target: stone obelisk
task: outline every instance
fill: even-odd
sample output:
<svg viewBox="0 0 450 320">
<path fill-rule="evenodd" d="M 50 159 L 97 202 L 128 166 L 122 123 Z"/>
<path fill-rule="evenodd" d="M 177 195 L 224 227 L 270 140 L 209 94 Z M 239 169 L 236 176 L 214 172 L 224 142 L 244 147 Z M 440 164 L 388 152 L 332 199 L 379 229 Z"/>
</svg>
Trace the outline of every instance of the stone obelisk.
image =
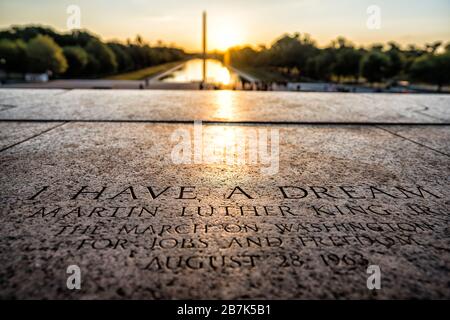
<svg viewBox="0 0 450 320">
<path fill-rule="evenodd" d="M 203 84 L 206 84 L 206 76 L 207 72 L 206 68 L 207 50 L 207 16 L 206 11 L 203 11 L 202 17 L 203 23 L 203 35 L 202 39 L 203 55 L 202 54 L 203 62 L 203 79 Z"/>
</svg>

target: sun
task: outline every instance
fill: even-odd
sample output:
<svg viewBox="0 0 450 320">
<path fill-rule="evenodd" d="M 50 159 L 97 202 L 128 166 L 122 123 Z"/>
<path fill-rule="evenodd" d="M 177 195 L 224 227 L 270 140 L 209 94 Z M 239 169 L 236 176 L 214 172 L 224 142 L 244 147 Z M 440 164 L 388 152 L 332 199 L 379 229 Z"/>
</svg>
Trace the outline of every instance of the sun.
<svg viewBox="0 0 450 320">
<path fill-rule="evenodd" d="M 214 48 L 219 50 L 224 51 L 234 46 L 241 44 L 243 41 L 242 33 L 239 32 L 239 28 L 233 24 L 228 25 L 221 25 L 211 34 L 212 38 L 211 41 Z"/>
</svg>

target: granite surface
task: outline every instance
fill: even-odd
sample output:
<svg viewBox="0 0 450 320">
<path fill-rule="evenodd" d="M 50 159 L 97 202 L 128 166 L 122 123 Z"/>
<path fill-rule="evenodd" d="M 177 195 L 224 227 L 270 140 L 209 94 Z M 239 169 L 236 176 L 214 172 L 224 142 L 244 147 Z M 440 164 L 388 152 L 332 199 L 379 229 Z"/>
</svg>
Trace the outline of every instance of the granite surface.
<svg viewBox="0 0 450 320">
<path fill-rule="evenodd" d="M 37 136 L 62 124 L 61 122 L 54 122 L 50 123 L 46 122 L 38 123 L 16 122 L 0 122 L 0 150 L 2 151 L 14 146 L 15 145 Z"/>
<path fill-rule="evenodd" d="M 193 120 L 214 121 L 294 122 L 377 122 L 448 123 L 450 119 L 450 95 L 363 94 L 335 93 L 260 92 L 226 91 L 164 91 L 114 90 L 105 92 L 104 90 L 58 90 L 0 89 L 0 103 L 16 107 L 0 112 L 0 119 L 85 120 L 142 120 L 165 121 L 189 121 Z"/>
<path fill-rule="evenodd" d="M 152 95 L 132 93 L 127 107 L 121 103 L 127 95 L 113 91 L 72 92 L 0 90 L 1 96 L 16 107 L 0 111 L 2 145 L 11 146 L 0 153 L 0 298 L 144 299 L 325 299 L 450 298 L 450 139 L 450 127 L 444 123 L 448 113 L 447 96 L 321 95 L 303 96 L 272 94 L 254 100 L 255 93 L 240 93 L 233 98 L 237 119 L 266 119 L 267 123 L 250 125 L 204 124 L 200 136 L 191 123 L 107 122 L 16 122 L 9 119 L 41 119 L 53 115 L 52 119 L 191 119 L 197 110 L 204 120 L 210 118 L 222 92 L 192 93 L 190 108 L 182 109 L 191 93 L 184 95 L 179 92 L 156 92 Z M 272 124 L 273 119 L 301 119 L 356 119 L 360 121 L 417 121 L 417 125 L 332 124 Z M 78 265 L 81 271 L 81 290 L 69 290 L 66 285 L 68 265 Z M 381 269 L 381 290 L 369 290 L 367 267 L 375 265 Z M 187 139 L 189 147 L 182 164 L 175 151 L 183 139 Z M 426 117 L 410 108 L 429 104 Z M 373 118 L 367 109 L 370 101 L 377 101 Z M 264 109 L 260 113 L 245 104 L 249 102 Z M 267 144 L 259 145 L 259 138 L 270 136 Z M 73 94 L 83 101 L 77 110 Z M 205 158 L 213 146 L 216 158 Z M 272 155 L 263 162 L 262 149 Z M 256 148 L 258 161 L 250 161 Z M 204 158 L 195 158 L 200 149 Z"/>
</svg>

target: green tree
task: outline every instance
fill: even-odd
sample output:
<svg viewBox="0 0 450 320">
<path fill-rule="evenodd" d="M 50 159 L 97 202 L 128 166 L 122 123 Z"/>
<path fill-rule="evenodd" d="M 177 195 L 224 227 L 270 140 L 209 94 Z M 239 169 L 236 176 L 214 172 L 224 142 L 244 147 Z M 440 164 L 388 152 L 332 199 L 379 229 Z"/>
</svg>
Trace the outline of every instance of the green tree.
<svg viewBox="0 0 450 320">
<path fill-rule="evenodd" d="M 396 43 L 390 41 L 389 46 L 390 46 L 388 51 L 386 51 L 386 55 L 388 56 L 389 60 L 389 65 L 387 69 L 387 77 L 392 78 L 398 76 L 403 70 L 405 66 L 405 58 L 400 48 Z"/>
<path fill-rule="evenodd" d="M 416 59 L 412 65 L 410 71 L 411 78 L 415 80 L 435 84 L 438 86 L 438 91 L 442 91 L 442 86 L 450 83 L 450 52 L 446 51 L 445 53 L 439 54 L 430 54 L 424 55 Z"/>
<path fill-rule="evenodd" d="M 86 56 L 79 50 L 66 50 L 67 59 L 71 59 L 67 75 L 81 74 L 85 76 L 94 77 L 112 73 L 116 71 L 128 71 L 161 63 L 180 60 L 186 57 L 185 51 L 179 49 L 165 46 L 161 43 L 156 47 L 151 47 L 138 35 L 136 42 L 128 41 L 127 45 L 116 43 L 105 44 L 97 37 L 86 31 L 79 30 L 68 33 L 60 33 L 48 27 L 31 25 L 33 26 L 14 26 L 4 30 L 0 30 L 0 55 L 0 68 L 18 72 L 49 70 L 48 64 L 55 63 L 54 57 L 50 59 L 48 54 L 40 54 L 34 47 L 31 52 L 33 56 L 33 61 L 28 63 L 26 44 L 40 35 L 51 38 L 60 47 L 77 47 L 85 50 L 87 54 L 87 63 L 83 69 L 79 68 L 84 64 Z"/>
<path fill-rule="evenodd" d="M 313 57 L 308 61 L 307 68 L 309 74 L 314 78 L 326 81 L 330 81 L 336 61 L 336 50 L 332 48 L 327 48 L 322 50 L 319 54 Z"/>
<path fill-rule="evenodd" d="M 96 77 L 100 72 L 101 65 L 98 59 L 93 55 L 89 53 L 88 54 L 88 62 L 85 68 L 83 74 L 90 77 Z"/>
<path fill-rule="evenodd" d="M 352 47 L 344 47 L 337 50 L 336 56 L 336 61 L 333 68 L 334 74 L 339 77 L 352 77 L 355 79 L 357 79 L 359 75 L 360 65 L 362 54 L 361 52 Z"/>
<path fill-rule="evenodd" d="M 5 70 L 9 72 L 22 72 L 26 71 L 26 66 L 24 62 L 26 61 L 26 44 L 22 40 L 18 40 L 0 39 L 0 68 Z"/>
<path fill-rule="evenodd" d="M 85 49 L 92 56 L 90 60 L 93 62 L 93 58 L 97 59 L 98 67 L 97 73 L 98 72 L 101 74 L 108 74 L 116 72 L 117 68 L 117 63 L 116 58 L 113 51 L 106 45 L 95 39 L 90 40 Z M 95 70 L 89 70 L 89 73 L 91 73 Z M 87 66 L 90 67 L 91 63 Z"/>
<path fill-rule="evenodd" d="M 68 63 L 68 68 L 66 72 L 69 75 L 73 76 L 77 76 L 83 74 L 85 68 L 88 63 L 88 55 L 86 51 L 82 48 L 78 46 L 68 46 L 63 48 L 63 52 L 66 59 Z"/>
<path fill-rule="evenodd" d="M 361 62 L 361 74 L 367 81 L 371 83 L 380 82 L 386 77 L 387 71 L 389 67 L 389 57 L 385 54 L 380 51 L 375 49 L 367 53 L 363 58 Z"/>
<path fill-rule="evenodd" d="M 270 61 L 270 65 L 283 68 L 303 70 L 306 66 L 308 59 L 314 56 L 318 51 L 313 40 L 306 33 L 302 38 L 298 32 L 293 35 L 285 35 L 274 43 L 269 50 L 271 58 Z"/>
<path fill-rule="evenodd" d="M 53 39 L 48 36 L 44 35 L 39 35 L 34 38 L 30 40 L 27 46 L 28 65 L 28 69 L 32 72 L 45 72 L 50 71 L 56 74 L 64 73 L 68 67 L 67 62 L 63 54 L 62 48 L 58 46 Z"/>
<path fill-rule="evenodd" d="M 442 43 L 441 41 L 437 41 L 429 44 L 426 44 L 425 47 L 426 51 L 431 54 L 435 54 L 438 50 Z"/>
<path fill-rule="evenodd" d="M 121 44 L 117 43 L 109 43 L 108 45 L 114 53 L 117 61 L 118 69 L 118 70 L 122 72 L 127 71 L 134 69 L 134 63 L 131 57 L 128 53 L 127 51 L 127 47 Z"/>
<path fill-rule="evenodd" d="M 243 48 L 231 48 L 230 51 L 230 55 L 232 63 L 238 66 L 255 66 L 258 62 L 257 58 L 258 52 L 252 48 L 247 46 Z"/>
<path fill-rule="evenodd" d="M 410 72 L 410 69 L 415 60 L 419 57 L 425 54 L 427 54 L 426 50 L 421 49 L 414 45 L 408 45 L 406 50 L 403 50 L 402 53 L 404 57 L 404 61 L 403 72 L 407 74 L 411 73 Z"/>
</svg>

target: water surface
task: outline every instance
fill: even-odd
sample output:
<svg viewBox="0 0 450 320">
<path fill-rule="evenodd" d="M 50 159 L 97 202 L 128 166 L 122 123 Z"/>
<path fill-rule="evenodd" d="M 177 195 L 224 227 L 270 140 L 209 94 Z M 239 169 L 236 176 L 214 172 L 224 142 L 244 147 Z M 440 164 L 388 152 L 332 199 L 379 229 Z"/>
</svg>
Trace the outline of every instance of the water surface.
<svg viewBox="0 0 450 320">
<path fill-rule="evenodd" d="M 160 79 L 161 82 L 178 83 L 201 82 L 203 78 L 203 59 L 192 59 L 185 63 L 178 69 Z M 229 85 L 238 82 L 238 75 L 229 69 L 220 61 L 212 59 L 208 59 L 206 62 L 206 81 L 209 83 L 224 85 Z"/>
</svg>

